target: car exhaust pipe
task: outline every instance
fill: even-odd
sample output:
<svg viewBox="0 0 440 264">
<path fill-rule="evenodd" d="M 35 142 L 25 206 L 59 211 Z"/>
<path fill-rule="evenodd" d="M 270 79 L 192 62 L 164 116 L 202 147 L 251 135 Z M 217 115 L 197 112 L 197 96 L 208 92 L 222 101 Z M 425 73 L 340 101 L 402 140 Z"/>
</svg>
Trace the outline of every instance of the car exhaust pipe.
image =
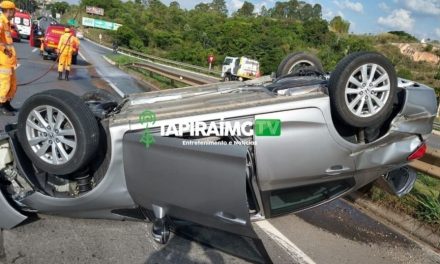
<svg viewBox="0 0 440 264">
<path fill-rule="evenodd" d="M 386 191 L 391 194 L 401 197 L 407 194 L 412 190 L 417 179 L 417 172 L 409 167 L 405 166 L 395 170 L 391 171 L 379 178 L 378 183 L 379 186 Z"/>
</svg>

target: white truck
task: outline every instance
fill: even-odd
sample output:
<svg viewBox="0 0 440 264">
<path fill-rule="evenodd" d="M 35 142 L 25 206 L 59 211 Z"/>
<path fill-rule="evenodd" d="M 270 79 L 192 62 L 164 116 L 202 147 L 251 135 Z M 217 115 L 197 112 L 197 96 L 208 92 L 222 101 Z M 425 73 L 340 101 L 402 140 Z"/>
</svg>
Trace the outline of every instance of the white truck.
<svg viewBox="0 0 440 264">
<path fill-rule="evenodd" d="M 222 77 L 224 81 L 232 81 L 237 80 L 242 81 L 249 80 L 260 77 L 260 65 L 258 61 L 254 60 L 244 57 L 226 57 L 223 63 L 222 69 L 222 73 L 221 77 Z"/>
</svg>

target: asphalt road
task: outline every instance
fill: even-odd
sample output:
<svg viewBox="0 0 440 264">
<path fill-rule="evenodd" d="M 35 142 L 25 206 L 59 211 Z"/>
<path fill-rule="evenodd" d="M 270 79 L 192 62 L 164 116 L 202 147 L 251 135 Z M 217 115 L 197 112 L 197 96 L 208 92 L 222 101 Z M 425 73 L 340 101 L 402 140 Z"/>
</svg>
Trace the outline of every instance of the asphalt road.
<svg viewBox="0 0 440 264">
<path fill-rule="evenodd" d="M 145 59 L 141 58 L 137 58 L 143 61 L 141 63 L 150 66 L 154 66 L 154 68 L 161 70 L 165 72 L 171 72 L 180 75 L 184 79 L 195 79 L 203 81 L 206 83 L 216 83 L 220 81 L 220 76 L 216 77 L 184 69 L 182 69 L 163 64 L 158 63 L 154 63 L 150 60 Z M 106 52 L 111 51 L 111 49 L 88 40 L 84 40 L 82 43 L 86 44 L 89 47 L 94 47 L 94 49 L 99 48 L 100 52 Z"/>
<path fill-rule="evenodd" d="M 144 222 L 121 222 L 115 221 L 71 219 L 53 216 L 40 215 L 38 219 L 33 219 L 12 230 L 4 230 L 0 236 L 0 263 L 227 263 L 248 263 L 241 259 L 174 235 L 166 246 L 161 246 L 153 242 L 150 234 L 151 224 Z M 342 200 L 337 200 L 327 205 L 295 215 L 285 216 L 258 223 L 255 227 L 274 263 L 323 263 L 327 264 L 356 263 L 392 264 L 397 263 L 440 263 L 440 256 L 429 248 L 402 235 L 394 229 L 379 222 L 357 207 Z M 19 107 L 28 96 L 44 90 L 57 88 L 64 89 L 80 94 L 95 88 L 111 89 L 111 85 L 118 85 L 118 89 L 144 89 L 136 81 L 122 72 L 117 72 L 119 80 L 126 80 L 117 84 L 110 71 L 116 70 L 100 59 L 107 51 L 94 47 L 90 47 L 86 43 L 83 47 L 83 55 L 92 65 L 81 59 L 80 64 L 73 71 L 73 80 L 69 82 L 56 80 L 57 74 L 53 69 L 48 75 L 32 85 L 20 87 L 14 105 Z M 51 63 L 43 60 L 25 44 L 17 44 L 21 65 L 18 71 L 20 83 L 32 79 L 47 70 Z M 229 246 L 243 252 L 250 251 L 250 245 L 245 241 L 226 236 L 217 238 L 220 244 Z M 98 73 L 104 73 L 105 81 Z"/>
</svg>

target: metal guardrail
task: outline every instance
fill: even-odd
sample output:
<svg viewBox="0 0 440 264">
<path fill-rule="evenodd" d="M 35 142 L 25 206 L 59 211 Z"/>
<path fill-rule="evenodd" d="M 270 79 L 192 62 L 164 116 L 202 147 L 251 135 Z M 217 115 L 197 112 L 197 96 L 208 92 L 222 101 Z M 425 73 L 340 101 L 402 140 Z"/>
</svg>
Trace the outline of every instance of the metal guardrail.
<svg viewBox="0 0 440 264">
<path fill-rule="evenodd" d="M 193 70 L 197 72 L 204 73 L 209 75 L 220 76 L 221 72 L 213 70 L 210 70 L 202 67 L 189 64 L 185 63 L 162 58 L 156 56 L 150 55 L 135 51 L 125 48 L 119 48 L 119 51 L 121 51 L 126 54 L 136 57 L 149 60 L 153 62 L 159 62 L 168 65 L 176 66 L 180 68 Z"/>
<path fill-rule="evenodd" d="M 436 130 L 440 131 L 440 122 L 434 122 L 434 130 Z"/>
<path fill-rule="evenodd" d="M 148 60 L 152 62 L 158 62 L 166 65 L 175 66 L 184 69 L 192 70 L 198 73 L 201 73 L 220 78 L 221 72 L 214 70 L 210 70 L 206 68 L 186 63 L 171 60 L 147 54 L 122 47 L 119 47 L 118 50 L 121 54 L 145 60 Z M 87 38 L 99 44 L 108 48 L 112 49 L 112 45 L 106 42 L 100 41 L 93 37 L 88 35 Z"/>
<path fill-rule="evenodd" d="M 162 68 L 151 65 L 139 63 L 134 63 L 130 64 L 124 66 L 132 68 L 142 69 L 146 70 L 150 72 L 156 73 L 169 79 L 173 80 L 193 86 L 206 84 L 213 83 L 212 81 L 205 80 L 202 78 L 197 78 L 190 75 L 183 75 L 171 70 L 166 70 Z"/>
</svg>

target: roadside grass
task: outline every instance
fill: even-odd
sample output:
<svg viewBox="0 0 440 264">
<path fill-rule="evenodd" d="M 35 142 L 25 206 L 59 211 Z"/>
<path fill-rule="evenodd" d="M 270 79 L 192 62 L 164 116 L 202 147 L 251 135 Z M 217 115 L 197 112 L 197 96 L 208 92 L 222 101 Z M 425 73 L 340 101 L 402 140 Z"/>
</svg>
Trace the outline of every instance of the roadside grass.
<svg viewBox="0 0 440 264">
<path fill-rule="evenodd" d="M 125 65 L 137 62 L 141 62 L 140 60 L 135 58 L 119 54 L 110 54 L 106 55 L 106 57 L 113 61 L 119 66 L 125 66 Z"/>
<path fill-rule="evenodd" d="M 434 229 L 438 234 L 440 231 L 440 180 L 428 176 L 423 174 L 419 173 L 419 177 L 411 193 L 401 198 L 389 194 L 378 187 L 375 186 L 369 191 L 368 196 L 371 200 L 377 204 L 382 205 L 393 210 L 409 215 L 425 223 Z"/>
<path fill-rule="evenodd" d="M 140 75 L 142 79 L 146 82 L 151 84 L 156 87 L 160 88 L 161 90 L 177 88 L 189 86 L 181 82 L 173 81 L 160 75 L 152 73 L 146 70 L 142 69 L 136 69 L 128 66 L 129 64 L 137 62 L 142 62 L 141 60 L 131 57 L 120 54 L 110 54 L 105 56 L 113 61 L 126 72 L 138 75 Z"/>
</svg>

